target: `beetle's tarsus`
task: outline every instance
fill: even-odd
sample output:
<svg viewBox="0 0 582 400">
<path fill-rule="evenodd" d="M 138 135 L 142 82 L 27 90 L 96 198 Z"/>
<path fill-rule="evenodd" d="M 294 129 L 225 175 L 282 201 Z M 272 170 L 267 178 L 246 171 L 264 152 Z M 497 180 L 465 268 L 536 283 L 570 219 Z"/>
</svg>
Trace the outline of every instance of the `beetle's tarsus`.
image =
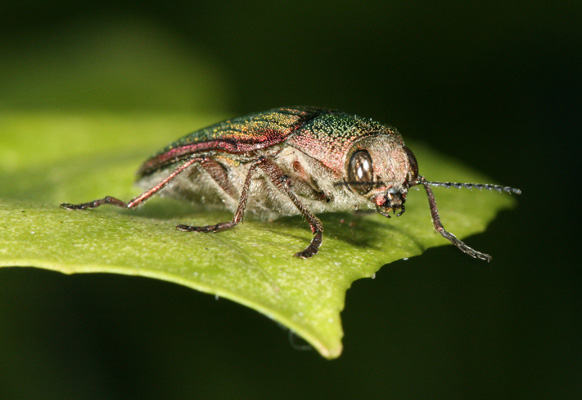
<svg viewBox="0 0 582 400">
<path fill-rule="evenodd" d="M 474 249 L 467 245 L 462 241 L 458 239 L 455 235 L 447 231 L 443 229 L 438 231 L 441 235 L 455 245 L 455 246 L 468 255 L 474 258 L 486 261 L 491 263 L 492 256 L 488 254 L 480 252 Z"/>
<path fill-rule="evenodd" d="M 62 203 L 61 202 L 60 207 L 67 210 L 74 210 L 83 209 L 79 207 L 81 205 L 77 205 L 68 203 Z"/>
<path fill-rule="evenodd" d="M 181 224 L 177 225 L 176 228 L 181 231 L 192 232 L 215 233 L 227 230 L 232 228 L 238 224 L 234 222 L 224 222 L 213 225 L 201 226 L 192 226 Z"/>
<path fill-rule="evenodd" d="M 107 196 L 101 199 L 97 199 L 86 203 L 75 204 L 65 203 L 60 204 L 60 207 L 67 210 L 83 210 L 87 209 L 96 208 L 104 204 L 108 204 L 116 206 L 122 208 L 128 208 L 128 203 L 111 196 Z"/>
<path fill-rule="evenodd" d="M 316 232 L 314 237 L 311 242 L 309 246 L 304 250 L 295 254 L 294 256 L 300 258 L 304 259 L 309 258 L 313 256 L 318 253 L 319 247 L 321 246 L 322 240 L 323 232 Z"/>
</svg>

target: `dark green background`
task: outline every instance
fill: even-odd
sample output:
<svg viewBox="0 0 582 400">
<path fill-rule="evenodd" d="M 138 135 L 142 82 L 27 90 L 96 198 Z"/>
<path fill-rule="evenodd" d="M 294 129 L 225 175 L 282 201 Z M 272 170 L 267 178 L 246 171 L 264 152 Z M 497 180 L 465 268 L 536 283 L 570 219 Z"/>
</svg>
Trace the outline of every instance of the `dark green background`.
<svg viewBox="0 0 582 400">
<path fill-rule="evenodd" d="M 110 275 L 66 276 L 39 270 L 12 269 L 0 270 L 0 399 L 305 398 L 578 398 L 582 395 L 581 284 L 579 245 L 579 146 L 581 98 L 582 8 L 580 1 L 477 2 L 465 1 L 408 2 L 404 1 L 184 2 L 96 2 L 4 0 L 0 9 L 0 107 L 5 111 L 25 109 L 83 112 L 88 110 L 218 112 L 237 115 L 283 105 L 304 104 L 334 107 L 394 124 L 408 138 L 421 141 L 491 176 L 494 181 L 522 188 L 517 209 L 502 213 L 486 233 L 468 239 L 469 244 L 496 256 L 491 265 L 470 259 L 449 246 L 427 251 L 423 256 L 384 267 L 374 280 L 359 281 L 349 290 L 343 315 L 345 352 L 339 360 L 325 361 L 313 351 L 298 351 L 287 340 L 288 333 L 263 316 L 237 305 L 164 282 Z"/>
</svg>

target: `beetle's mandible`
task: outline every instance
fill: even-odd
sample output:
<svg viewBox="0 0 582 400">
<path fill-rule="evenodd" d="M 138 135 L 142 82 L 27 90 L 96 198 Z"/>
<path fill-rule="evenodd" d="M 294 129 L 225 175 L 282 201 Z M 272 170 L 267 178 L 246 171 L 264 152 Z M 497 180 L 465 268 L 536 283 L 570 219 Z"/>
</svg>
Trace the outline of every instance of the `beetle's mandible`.
<svg viewBox="0 0 582 400">
<path fill-rule="evenodd" d="M 207 226 L 177 225 L 178 230 L 202 232 L 218 232 L 232 228 L 242 221 L 246 210 L 265 218 L 301 214 L 306 218 L 314 235 L 308 247 L 294 255 L 301 258 L 309 258 L 317 253 L 322 242 L 323 226 L 315 214 L 323 212 L 352 210 L 361 207 L 374 208 L 387 218 L 398 211 L 398 217 L 404 213 L 407 194 L 410 187 L 420 185 L 426 190 L 433 224 L 436 231 L 470 256 L 490 262 L 492 256 L 472 249 L 445 229 L 441 223 L 436 202 L 431 186 L 477 188 L 521 194 L 519 189 L 497 185 L 429 181 L 419 174 L 416 158 L 396 129 L 372 120 L 330 109 L 310 107 L 292 107 L 275 109 L 225 121 L 187 135 L 148 159 L 138 171 L 138 185 L 147 190 L 128 202 L 109 196 L 82 204 L 60 204 L 63 208 L 73 210 L 95 208 L 103 204 L 132 209 L 138 207 L 156 194 L 197 202 L 223 203 L 234 212 L 234 220 Z"/>
</svg>

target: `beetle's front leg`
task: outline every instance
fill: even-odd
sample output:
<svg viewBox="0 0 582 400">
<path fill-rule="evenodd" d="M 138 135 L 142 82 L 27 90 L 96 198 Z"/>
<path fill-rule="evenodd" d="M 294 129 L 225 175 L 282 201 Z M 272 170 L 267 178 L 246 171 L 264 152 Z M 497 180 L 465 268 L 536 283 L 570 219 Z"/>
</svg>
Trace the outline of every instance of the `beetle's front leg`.
<svg viewBox="0 0 582 400">
<path fill-rule="evenodd" d="M 295 254 L 296 257 L 303 258 L 308 258 L 314 256 L 318 251 L 322 243 L 323 231 L 323 225 L 319 219 L 303 206 L 292 189 L 290 183 L 290 179 L 276 163 L 269 159 L 265 158 L 263 163 L 258 166 L 266 172 L 270 179 L 275 185 L 280 190 L 287 195 L 296 207 L 309 223 L 314 236 L 310 243 L 310 245 L 304 250 Z"/>
<path fill-rule="evenodd" d="M 266 173 L 273 184 L 280 190 L 287 195 L 301 213 L 308 221 L 314 236 L 309 246 L 304 250 L 294 255 L 301 258 L 309 258 L 317 253 L 322 242 L 323 228 L 321 221 L 304 207 L 290 187 L 289 178 L 279 166 L 271 160 L 265 157 L 260 157 L 258 160 L 251 164 L 243 186 L 237 210 L 231 222 L 225 222 L 214 225 L 200 226 L 178 225 L 177 229 L 184 231 L 192 231 L 208 233 L 211 232 L 218 232 L 232 228 L 242 221 L 248 198 L 248 193 L 252 177 L 257 167 L 262 169 Z"/>
<path fill-rule="evenodd" d="M 427 194 L 434 228 L 436 232 L 437 232 L 456 246 L 462 251 L 472 257 L 480 259 L 489 262 L 493 259 L 489 254 L 480 252 L 470 247 L 460 240 L 453 234 L 445 230 L 445 229 L 440 219 L 435 197 L 428 183 L 424 177 L 419 176 L 419 181 L 424 187 Z"/>
</svg>

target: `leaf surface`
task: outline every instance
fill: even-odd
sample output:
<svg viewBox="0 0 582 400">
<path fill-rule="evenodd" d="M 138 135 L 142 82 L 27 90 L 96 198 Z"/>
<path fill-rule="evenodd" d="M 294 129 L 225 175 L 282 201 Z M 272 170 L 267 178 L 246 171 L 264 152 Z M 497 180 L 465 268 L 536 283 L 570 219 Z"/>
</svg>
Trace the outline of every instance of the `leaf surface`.
<svg viewBox="0 0 582 400">
<path fill-rule="evenodd" d="M 373 276 L 382 266 L 403 258 L 419 255 L 427 248 L 449 244 L 433 231 L 427 200 L 423 190 L 412 190 L 407 199 L 406 213 L 402 217 L 388 219 L 378 214 L 357 215 L 349 213 L 320 215 L 325 228 L 324 242 L 317 256 L 307 260 L 296 259 L 292 254 L 306 247 L 312 237 L 308 224 L 299 217 L 287 217 L 267 222 L 248 219 L 235 229 L 217 234 L 186 233 L 174 230 L 177 223 L 204 225 L 231 220 L 232 214 L 219 209 L 210 210 L 166 199 L 155 199 L 136 211 L 104 206 L 94 210 L 70 212 L 58 207 L 61 202 L 83 202 L 109 195 L 128 200 L 140 192 L 132 185 L 136 168 L 151 154 L 184 134 L 222 119 L 215 116 L 90 114 L 62 115 L 23 112 L 0 115 L 0 266 L 32 266 L 67 273 L 105 272 L 149 277 L 173 282 L 235 301 L 254 309 L 284 325 L 301 336 L 327 358 L 339 357 L 342 349 L 340 313 L 344 307 L 346 291 L 355 280 Z M 435 192 L 444 226 L 460 238 L 483 231 L 500 210 L 510 207 L 514 201 L 508 196 L 495 193 L 436 188 Z M 408 143 L 417 156 L 421 172 L 430 180 L 489 182 L 487 178 L 424 147 Z"/>
</svg>

